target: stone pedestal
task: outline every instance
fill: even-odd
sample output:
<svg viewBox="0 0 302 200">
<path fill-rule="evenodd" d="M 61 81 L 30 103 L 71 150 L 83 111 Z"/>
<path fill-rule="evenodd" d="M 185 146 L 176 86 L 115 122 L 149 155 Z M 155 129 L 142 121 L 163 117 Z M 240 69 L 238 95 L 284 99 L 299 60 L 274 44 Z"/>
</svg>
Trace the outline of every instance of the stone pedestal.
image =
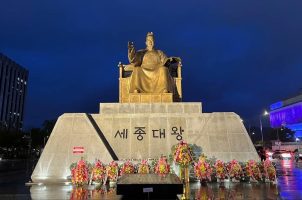
<svg viewBox="0 0 302 200">
<path fill-rule="evenodd" d="M 242 161 L 253 159 L 258 162 L 259 158 L 242 122 L 237 114 L 231 112 L 227 113 L 201 113 L 202 107 L 200 103 L 100 103 L 100 114 L 63 114 L 58 120 L 32 175 L 32 180 L 36 182 L 64 181 L 70 173 L 69 168 L 70 164 L 79 160 L 81 156 L 93 163 L 96 158 L 108 164 L 112 160 L 157 158 L 161 155 L 170 155 L 171 147 L 176 144 L 181 140 L 200 146 L 204 154 L 209 157 L 215 157 L 224 161 L 228 161 L 235 159 Z M 83 147 L 84 152 L 80 154 L 73 152 L 74 147 Z"/>
<path fill-rule="evenodd" d="M 161 93 L 157 94 L 149 93 L 130 93 L 129 96 L 129 103 L 166 103 L 170 102 L 169 103 L 173 102 L 173 94 L 171 93 Z"/>
</svg>

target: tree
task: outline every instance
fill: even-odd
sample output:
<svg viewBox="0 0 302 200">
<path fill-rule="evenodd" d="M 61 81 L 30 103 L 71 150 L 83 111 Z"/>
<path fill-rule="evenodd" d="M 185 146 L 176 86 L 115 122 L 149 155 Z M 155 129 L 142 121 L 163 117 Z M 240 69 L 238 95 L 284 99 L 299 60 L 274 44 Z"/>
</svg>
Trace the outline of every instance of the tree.
<svg viewBox="0 0 302 200">
<path fill-rule="evenodd" d="M 294 142 L 295 140 L 295 132 L 290 129 L 286 128 L 287 127 L 283 127 L 280 129 L 279 136 L 280 141 L 285 142 Z"/>
<path fill-rule="evenodd" d="M 30 133 L 32 141 L 31 146 L 34 148 L 44 147 L 44 146 L 52 131 L 56 122 L 56 120 L 45 120 L 43 123 L 41 128 L 35 128 L 31 129 Z"/>
<path fill-rule="evenodd" d="M 0 146 L 3 147 L 15 147 L 22 146 L 23 142 L 23 134 L 21 132 L 17 131 L 0 130 Z"/>
<path fill-rule="evenodd" d="M 278 140 L 278 139 L 283 142 L 294 142 L 295 140 L 295 132 L 290 129 L 289 129 L 285 127 L 280 127 L 282 128 L 275 128 L 274 130 L 272 127 L 268 133 L 271 141 L 272 140 Z"/>
<path fill-rule="evenodd" d="M 56 121 L 57 120 L 45 120 L 42 125 L 41 131 L 44 132 L 49 136 L 53 129 L 55 125 Z"/>
</svg>

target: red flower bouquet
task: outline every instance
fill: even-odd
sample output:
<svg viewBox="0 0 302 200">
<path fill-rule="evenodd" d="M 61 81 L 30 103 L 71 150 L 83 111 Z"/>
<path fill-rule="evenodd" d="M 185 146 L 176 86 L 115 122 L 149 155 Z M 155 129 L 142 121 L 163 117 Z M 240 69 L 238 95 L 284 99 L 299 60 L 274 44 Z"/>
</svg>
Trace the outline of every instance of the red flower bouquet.
<svg viewBox="0 0 302 200">
<path fill-rule="evenodd" d="M 103 183 L 105 178 L 106 172 L 106 168 L 103 163 L 99 160 L 97 160 L 94 165 L 92 169 L 92 180 L 98 183 Z"/>
<path fill-rule="evenodd" d="M 194 171 L 197 178 L 201 181 L 207 181 L 207 180 L 211 181 L 211 176 L 213 171 L 211 165 L 206 161 L 206 157 L 202 156 L 201 155 L 198 162 L 194 164 Z"/>
<path fill-rule="evenodd" d="M 72 184 L 79 186 L 86 185 L 84 184 L 88 184 L 89 180 L 89 167 L 87 163 L 82 159 L 80 160 L 79 160 L 75 167 L 74 166 L 71 170 L 71 178 Z"/>
<path fill-rule="evenodd" d="M 276 170 L 271 161 L 267 159 L 263 162 L 264 173 L 265 177 L 271 181 L 275 181 L 276 179 Z"/>
<path fill-rule="evenodd" d="M 162 176 L 164 176 L 170 172 L 170 166 L 167 162 L 167 159 L 166 158 L 162 156 L 158 161 L 155 166 L 154 172 L 159 175 Z"/>
<path fill-rule="evenodd" d="M 258 164 L 253 160 L 249 160 L 246 164 L 246 168 L 245 166 L 246 171 L 246 175 L 252 179 L 253 180 L 260 180 L 262 179 L 262 175 L 259 168 Z"/>
<path fill-rule="evenodd" d="M 107 178 L 108 176 L 109 181 L 117 181 L 118 175 L 118 165 L 115 161 L 111 161 L 113 162 L 110 162 L 108 166 L 106 168 Z"/>
<path fill-rule="evenodd" d="M 138 173 L 141 174 L 146 174 L 150 173 L 150 167 L 147 161 L 148 160 L 142 160 L 140 164 L 138 164 Z"/>
<path fill-rule="evenodd" d="M 226 174 L 227 172 L 225 168 L 225 164 L 224 162 L 220 160 L 216 160 L 214 167 L 215 169 L 216 174 L 216 178 L 223 181 L 225 178 L 227 174 Z"/>
<path fill-rule="evenodd" d="M 125 162 L 122 166 L 120 170 L 120 175 L 122 176 L 124 174 L 131 174 L 135 172 L 135 169 L 133 164 L 132 164 L 129 160 Z"/>
<path fill-rule="evenodd" d="M 227 166 L 227 168 L 228 174 L 230 178 L 235 178 L 236 180 L 240 180 L 242 176 L 242 168 L 240 164 L 239 164 L 237 160 L 233 160 L 229 162 Z"/>
<path fill-rule="evenodd" d="M 186 167 L 193 163 L 193 152 L 191 148 L 186 142 L 182 141 L 180 143 L 176 145 L 173 151 L 173 157 L 174 162 L 181 166 L 182 167 Z"/>
</svg>

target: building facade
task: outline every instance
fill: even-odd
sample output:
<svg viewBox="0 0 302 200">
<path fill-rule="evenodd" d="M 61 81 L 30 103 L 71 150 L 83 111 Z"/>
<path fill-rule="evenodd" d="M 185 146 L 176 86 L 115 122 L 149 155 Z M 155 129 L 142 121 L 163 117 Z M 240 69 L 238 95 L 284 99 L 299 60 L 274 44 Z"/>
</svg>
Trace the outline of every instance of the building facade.
<svg viewBox="0 0 302 200">
<path fill-rule="evenodd" d="M 28 70 L 27 70 L 6 56 L 0 53 L 0 129 L 17 130 L 21 130 L 23 126 L 24 108 L 25 100 L 27 89 L 28 74 Z"/>
<path fill-rule="evenodd" d="M 302 94 L 301 94 L 294 97 L 281 101 L 275 103 L 270 106 L 270 123 L 272 128 L 277 128 L 286 127 L 294 131 L 295 131 L 295 136 L 301 138 L 302 136 Z"/>
</svg>

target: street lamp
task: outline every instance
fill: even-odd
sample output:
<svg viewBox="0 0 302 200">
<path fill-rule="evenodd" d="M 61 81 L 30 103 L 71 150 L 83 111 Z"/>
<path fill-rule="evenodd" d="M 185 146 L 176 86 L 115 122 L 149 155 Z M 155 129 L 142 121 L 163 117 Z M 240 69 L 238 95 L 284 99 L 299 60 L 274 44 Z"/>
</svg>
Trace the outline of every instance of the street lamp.
<svg viewBox="0 0 302 200">
<path fill-rule="evenodd" d="M 261 114 L 259 118 L 260 120 L 260 128 L 262 140 L 262 147 L 264 145 L 263 132 L 262 128 L 263 130 L 262 123 L 262 116 L 266 116 L 270 114 L 265 110 L 263 114 L 262 115 Z"/>
</svg>

